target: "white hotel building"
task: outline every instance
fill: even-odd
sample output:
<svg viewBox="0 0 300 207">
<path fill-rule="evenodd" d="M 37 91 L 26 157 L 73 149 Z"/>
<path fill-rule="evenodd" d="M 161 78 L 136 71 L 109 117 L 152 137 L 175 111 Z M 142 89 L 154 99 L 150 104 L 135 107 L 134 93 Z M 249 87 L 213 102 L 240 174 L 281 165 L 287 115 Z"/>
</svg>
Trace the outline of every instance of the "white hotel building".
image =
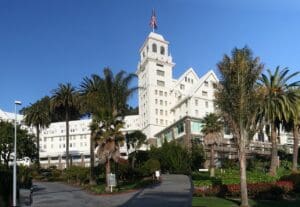
<svg viewBox="0 0 300 207">
<path fill-rule="evenodd" d="M 214 112 L 214 91 L 218 78 L 212 70 L 209 71 L 200 78 L 192 67 L 188 69 L 177 79 L 173 79 L 173 69 L 175 65 L 169 51 L 169 43 L 162 35 L 152 32 L 147 37 L 140 50 L 140 59 L 137 69 L 139 91 L 138 92 L 139 115 L 125 116 L 123 133 L 141 129 L 147 136 L 149 143 L 160 146 L 163 139 L 167 139 L 169 141 L 174 139 L 182 142 L 187 145 L 194 139 L 201 139 L 201 126 L 200 119 L 210 112 Z M 52 165 L 59 165 L 64 166 L 65 146 L 65 122 L 59 122 L 51 124 L 48 128 L 41 130 L 40 139 L 40 154 L 41 164 L 47 166 Z M 89 124 L 91 120 L 78 120 L 70 122 L 70 144 L 69 148 L 73 164 L 89 165 L 90 137 L 90 133 Z M 280 135 L 280 143 L 292 145 L 293 141 L 292 137 L 287 134 Z M 11 121 L 15 118 L 12 113 L 4 112 L 0 109 L 0 120 L 7 120 Z M 261 136 L 256 135 L 254 139 L 266 142 Z M 123 145 L 120 152 L 126 155 L 127 149 Z M 232 138 L 225 133 L 224 138 Z M 17 119 L 23 119 L 20 114 Z M 32 128 L 29 129 L 34 132 Z"/>
</svg>

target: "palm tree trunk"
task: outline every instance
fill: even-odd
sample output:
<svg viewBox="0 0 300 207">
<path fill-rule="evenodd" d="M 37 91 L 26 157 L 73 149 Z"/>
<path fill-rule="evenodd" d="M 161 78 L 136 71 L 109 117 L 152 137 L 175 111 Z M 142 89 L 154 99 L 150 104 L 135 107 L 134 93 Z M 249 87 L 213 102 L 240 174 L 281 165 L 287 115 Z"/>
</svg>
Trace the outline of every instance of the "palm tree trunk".
<svg viewBox="0 0 300 207">
<path fill-rule="evenodd" d="M 294 142 L 293 149 L 293 156 L 292 171 L 297 171 L 298 161 L 298 157 L 299 141 L 299 134 L 297 126 L 294 126 L 293 129 Z"/>
<path fill-rule="evenodd" d="M 109 157 L 106 162 L 106 167 L 105 165 L 106 169 L 106 189 L 108 192 L 109 188 L 109 177 L 108 177 L 111 172 L 110 159 Z"/>
<path fill-rule="evenodd" d="M 246 170 L 246 143 L 245 145 L 246 140 L 245 140 L 246 138 L 243 132 L 241 134 L 239 146 L 239 155 L 240 173 L 240 179 L 241 197 L 241 207 L 247 207 L 249 206 L 248 201 L 247 185 Z"/>
<path fill-rule="evenodd" d="M 94 152 L 95 148 L 94 150 L 95 142 L 95 132 L 92 131 L 91 133 L 90 140 L 90 184 L 92 185 L 96 184 L 95 177 L 94 168 L 95 154 Z"/>
<path fill-rule="evenodd" d="M 271 154 L 271 164 L 270 168 L 269 173 L 271 176 L 276 176 L 276 169 L 278 165 L 278 154 L 277 145 L 276 132 L 275 123 L 272 123 L 271 126 L 271 141 L 272 145 Z"/>
<path fill-rule="evenodd" d="M 40 167 L 40 155 L 39 157 L 40 149 L 40 131 L 39 124 L 36 125 L 37 140 L 37 162 L 38 170 Z"/>
<path fill-rule="evenodd" d="M 67 110 L 65 116 L 66 120 L 66 168 L 69 168 L 69 114 Z"/>
<path fill-rule="evenodd" d="M 210 160 L 210 177 L 214 177 L 215 175 L 215 169 L 214 154 L 214 149 L 215 145 L 213 144 L 211 145 Z"/>
</svg>

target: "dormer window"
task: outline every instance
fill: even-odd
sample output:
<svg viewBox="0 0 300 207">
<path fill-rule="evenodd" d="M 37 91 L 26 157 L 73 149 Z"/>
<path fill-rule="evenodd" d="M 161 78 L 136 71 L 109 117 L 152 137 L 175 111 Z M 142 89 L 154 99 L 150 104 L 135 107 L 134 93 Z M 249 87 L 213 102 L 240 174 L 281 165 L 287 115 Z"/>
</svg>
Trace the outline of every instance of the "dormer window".
<svg viewBox="0 0 300 207">
<path fill-rule="evenodd" d="M 162 45 L 160 48 L 160 54 L 163 55 L 165 54 L 165 49 Z"/>
<path fill-rule="evenodd" d="M 156 52 L 155 53 L 157 52 L 157 46 L 154 42 L 152 45 L 152 52 Z"/>
</svg>

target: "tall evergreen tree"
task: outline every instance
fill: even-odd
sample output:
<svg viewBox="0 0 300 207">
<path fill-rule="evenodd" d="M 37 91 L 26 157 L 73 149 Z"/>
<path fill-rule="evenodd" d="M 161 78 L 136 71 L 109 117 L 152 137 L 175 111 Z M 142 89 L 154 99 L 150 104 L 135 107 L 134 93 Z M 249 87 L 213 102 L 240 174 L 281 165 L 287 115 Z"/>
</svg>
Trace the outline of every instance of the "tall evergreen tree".
<svg viewBox="0 0 300 207">
<path fill-rule="evenodd" d="M 221 76 L 219 85 L 215 94 L 216 99 L 215 100 L 218 108 L 224 119 L 228 124 L 234 137 L 238 146 L 238 152 L 240 171 L 241 202 L 241 206 L 245 207 L 249 207 L 247 190 L 246 167 L 246 150 L 247 140 L 252 139 L 256 126 L 256 114 L 259 104 L 258 102 L 259 98 L 257 94 L 257 85 L 256 83 L 263 68 L 263 66 L 260 62 L 258 57 L 254 58 L 250 49 L 245 47 L 241 49 L 234 48 L 232 51 L 231 57 L 227 55 L 224 55 L 223 60 L 217 64 Z"/>
</svg>

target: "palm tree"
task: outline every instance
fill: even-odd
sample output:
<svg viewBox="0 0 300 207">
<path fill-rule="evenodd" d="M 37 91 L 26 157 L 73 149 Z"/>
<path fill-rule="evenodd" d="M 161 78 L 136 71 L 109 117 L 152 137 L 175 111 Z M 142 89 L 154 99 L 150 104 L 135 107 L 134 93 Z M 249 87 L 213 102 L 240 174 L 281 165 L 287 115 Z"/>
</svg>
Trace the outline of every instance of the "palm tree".
<svg viewBox="0 0 300 207">
<path fill-rule="evenodd" d="M 259 105 L 258 102 L 259 98 L 257 94 L 257 85 L 256 83 L 263 68 L 263 66 L 260 62 L 258 57 L 254 58 L 250 49 L 246 47 L 240 49 L 234 48 L 230 57 L 224 54 L 223 60 L 217 64 L 221 78 L 215 94 L 215 100 L 217 107 L 221 114 L 224 120 L 228 125 L 238 146 L 238 152 L 240 171 L 241 202 L 241 206 L 245 207 L 249 207 L 247 190 L 246 167 L 246 148 L 247 140 L 251 139 L 256 129 L 256 119 L 257 115 L 256 112 Z"/>
<path fill-rule="evenodd" d="M 295 107 L 293 111 L 295 113 L 292 113 L 288 121 L 283 120 L 282 124 L 285 131 L 288 132 L 292 132 L 294 141 L 293 144 L 293 156 L 292 167 L 292 171 L 296 172 L 297 171 L 298 161 L 299 140 L 299 136 L 300 120 L 300 110 L 299 106 L 300 108 L 299 102 Z"/>
<path fill-rule="evenodd" d="M 97 133 L 98 125 L 96 121 L 93 117 L 93 113 L 94 114 L 100 113 L 101 108 L 99 108 L 103 105 L 102 94 L 102 85 L 103 81 L 98 75 L 94 74 L 90 76 L 92 77 L 91 78 L 85 77 L 80 85 L 80 93 L 81 97 L 80 101 L 82 106 L 83 113 L 85 113 L 92 116 L 92 121 L 90 125 L 91 134 L 90 139 L 90 184 L 95 184 L 95 175 L 94 171 L 95 161 L 95 140 L 97 136 Z"/>
<path fill-rule="evenodd" d="M 201 131 L 204 135 L 204 143 L 205 145 L 210 146 L 210 176 L 213 177 L 215 176 L 215 147 L 221 142 L 222 138 L 222 131 L 224 126 L 222 121 L 221 121 L 219 116 L 213 113 L 210 113 L 205 116 L 201 121 L 203 125 L 203 127 Z"/>
<path fill-rule="evenodd" d="M 37 160 L 38 168 L 40 165 L 39 158 L 40 146 L 39 142 L 40 138 L 40 129 L 49 126 L 51 122 L 50 113 L 50 98 L 47 96 L 40 100 L 35 103 L 30 105 L 31 106 L 26 107 L 21 110 L 21 113 L 23 113 L 25 117 L 24 120 L 26 125 L 29 126 L 34 126 L 36 129 L 36 134 L 37 154 Z"/>
<path fill-rule="evenodd" d="M 119 162 L 120 153 L 119 152 L 118 143 L 117 143 L 120 139 L 124 137 L 120 131 L 120 129 L 123 125 L 123 121 L 124 115 L 126 111 L 127 106 L 127 102 L 129 98 L 137 89 L 137 87 L 130 87 L 131 83 L 136 76 L 135 74 L 128 74 L 124 71 L 120 71 L 115 76 L 109 68 L 105 68 L 103 72 L 104 72 L 104 76 L 101 80 L 101 95 L 99 99 L 99 103 L 98 107 L 97 114 L 93 114 L 93 118 L 98 126 L 97 132 L 98 136 L 98 142 L 99 146 L 97 154 L 100 162 L 105 162 L 106 166 L 106 174 L 110 174 L 110 160 L 112 159 L 117 162 Z"/>
<path fill-rule="evenodd" d="M 69 123 L 71 115 L 72 109 L 77 108 L 78 106 L 78 96 L 76 91 L 74 87 L 69 83 L 65 84 L 59 84 L 58 88 L 53 90 L 52 93 L 53 95 L 51 99 L 51 104 L 52 110 L 56 110 L 58 109 L 64 113 L 66 125 L 66 168 L 70 167 L 69 166 Z"/>
<path fill-rule="evenodd" d="M 262 75 L 259 81 L 259 91 L 261 98 L 261 107 L 259 113 L 265 120 L 271 129 L 271 141 L 272 145 L 271 160 L 271 164 L 269 172 L 272 176 L 276 176 L 276 170 L 278 165 L 277 134 L 276 121 L 289 121 L 290 116 L 294 117 L 295 110 L 294 109 L 300 97 L 298 93 L 295 89 L 295 87 L 299 87 L 300 81 L 296 81 L 291 83 L 288 83 L 292 78 L 299 74 L 299 72 L 297 72 L 290 74 L 288 69 L 284 67 L 281 71 L 279 66 L 277 66 L 273 74 L 270 70 L 267 70 L 268 74 L 262 74 Z"/>
</svg>

